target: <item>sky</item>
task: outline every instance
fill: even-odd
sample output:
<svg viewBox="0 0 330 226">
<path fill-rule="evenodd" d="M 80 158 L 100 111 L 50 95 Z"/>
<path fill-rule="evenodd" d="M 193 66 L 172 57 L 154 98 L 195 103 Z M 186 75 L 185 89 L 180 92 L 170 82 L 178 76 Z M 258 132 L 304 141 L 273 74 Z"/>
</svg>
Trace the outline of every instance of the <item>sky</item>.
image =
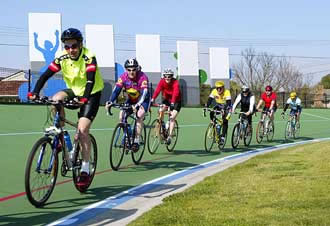
<svg viewBox="0 0 330 226">
<path fill-rule="evenodd" d="M 0 29 L 0 67 L 28 69 L 30 67 L 28 55 L 28 13 L 60 13 L 62 17 L 62 29 L 73 27 L 83 30 L 86 24 L 110 24 L 114 26 L 116 48 L 120 50 L 116 54 L 116 60 L 121 61 L 130 53 L 120 51 L 135 49 L 135 34 L 161 34 L 161 51 L 175 51 L 175 40 L 198 40 L 200 52 L 207 52 L 209 47 L 229 47 L 231 65 L 239 60 L 241 51 L 250 47 L 254 48 L 259 52 L 265 52 L 280 56 L 285 55 L 306 75 L 312 76 L 315 81 L 325 74 L 330 73 L 330 16 L 329 12 L 330 6 L 330 1 L 320 0 L 279 0 L 275 1 L 239 0 L 232 1 L 212 0 L 197 1 L 177 0 L 150 1 L 146 0 L 135 1 L 127 0 L 116 1 L 106 0 L 91 1 L 77 0 L 59 0 L 55 1 L 35 0 L 30 1 L 14 0 L 1 0 Z"/>
</svg>

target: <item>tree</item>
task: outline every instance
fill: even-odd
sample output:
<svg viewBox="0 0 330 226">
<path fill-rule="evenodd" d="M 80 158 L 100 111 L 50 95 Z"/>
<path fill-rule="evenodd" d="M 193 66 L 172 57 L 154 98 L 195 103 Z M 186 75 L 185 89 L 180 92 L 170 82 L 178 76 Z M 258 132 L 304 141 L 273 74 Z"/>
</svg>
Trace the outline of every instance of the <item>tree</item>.
<svg viewBox="0 0 330 226">
<path fill-rule="evenodd" d="M 324 89 L 330 89 L 330 74 L 326 74 L 328 75 L 323 76 L 321 80 L 320 84 L 323 85 Z"/>
<path fill-rule="evenodd" d="M 248 48 L 241 52 L 242 58 L 239 63 L 233 65 L 233 69 L 235 70 L 235 80 L 240 84 L 249 86 L 252 91 L 257 92 L 263 91 L 263 88 L 268 85 L 272 85 L 276 91 L 277 90 L 282 89 L 286 91 L 294 90 L 303 87 L 304 83 L 303 74 L 297 70 L 291 62 L 284 56 L 280 57 L 276 57 L 273 55 L 266 52 L 257 53 L 253 48 Z"/>
</svg>

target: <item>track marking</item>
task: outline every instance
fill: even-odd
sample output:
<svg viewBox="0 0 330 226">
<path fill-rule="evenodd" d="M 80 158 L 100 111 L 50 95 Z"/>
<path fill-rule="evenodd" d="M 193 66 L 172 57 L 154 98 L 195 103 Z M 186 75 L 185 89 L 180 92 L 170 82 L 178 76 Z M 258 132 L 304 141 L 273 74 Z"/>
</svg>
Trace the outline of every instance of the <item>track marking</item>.
<svg viewBox="0 0 330 226">
<path fill-rule="evenodd" d="M 320 116 L 313 114 L 302 112 L 302 114 L 310 115 L 311 116 L 323 119 L 328 120 L 330 120 L 330 118 L 325 117 L 321 116 Z"/>
</svg>

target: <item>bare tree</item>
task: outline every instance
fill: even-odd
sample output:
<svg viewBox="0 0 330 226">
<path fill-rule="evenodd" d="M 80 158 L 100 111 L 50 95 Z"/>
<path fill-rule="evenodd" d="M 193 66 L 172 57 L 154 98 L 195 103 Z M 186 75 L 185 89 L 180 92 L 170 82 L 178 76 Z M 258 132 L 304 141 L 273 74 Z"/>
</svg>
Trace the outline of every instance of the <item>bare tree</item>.
<svg viewBox="0 0 330 226">
<path fill-rule="evenodd" d="M 272 85 L 276 91 L 281 88 L 288 91 L 301 88 L 304 84 L 303 76 L 285 56 L 280 57 L 276 57 L 273 55 L 266 52 L 257 53 L 253 48 L 249 48 L 242 51 L 242 58 L 240 62 L 233 65 L 233 69 L 235 72 L 235 79 L 239 84 L 243 85 L 247 85 L 254 91 L 258 92 L 263 90 L 266 85 Z"/>
</svg>

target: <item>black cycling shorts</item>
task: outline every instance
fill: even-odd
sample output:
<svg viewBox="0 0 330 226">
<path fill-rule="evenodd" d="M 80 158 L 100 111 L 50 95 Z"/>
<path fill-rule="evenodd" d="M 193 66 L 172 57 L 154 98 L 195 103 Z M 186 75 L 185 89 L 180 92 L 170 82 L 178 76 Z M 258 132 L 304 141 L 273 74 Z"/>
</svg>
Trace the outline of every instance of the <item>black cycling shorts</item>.
<svg viewBox="0 0 330 226">
<path fill-rule="evenodd" d="M 100 91 L 93 94 L 91 94 L 88 100 L 87 104 L 85 104 L 80 107 L 80 111 L 78 113 L 78 118 L 85 117 L 93 121 L 97 114 L 99 108 L 101 96 L 101 91 Z M 73 93 L 72 89 L 66 89 L 61 91 L 65 92 L 68 96 L 69 101 L 70 100 L 76 98 L 77 96 Z"/>
<path fill-rule="evenodd" d="M 176 102 L 178 103 L 174 103 L 174 110 L 177 110 L 175 111 L 180 112 L 181 106 L 181 102 Z M 166 106 L 170 106 L 170 102 L 168 100 L 164 99 L 162 100 L 162 104 L 165 104 Z"/>
</svg>

